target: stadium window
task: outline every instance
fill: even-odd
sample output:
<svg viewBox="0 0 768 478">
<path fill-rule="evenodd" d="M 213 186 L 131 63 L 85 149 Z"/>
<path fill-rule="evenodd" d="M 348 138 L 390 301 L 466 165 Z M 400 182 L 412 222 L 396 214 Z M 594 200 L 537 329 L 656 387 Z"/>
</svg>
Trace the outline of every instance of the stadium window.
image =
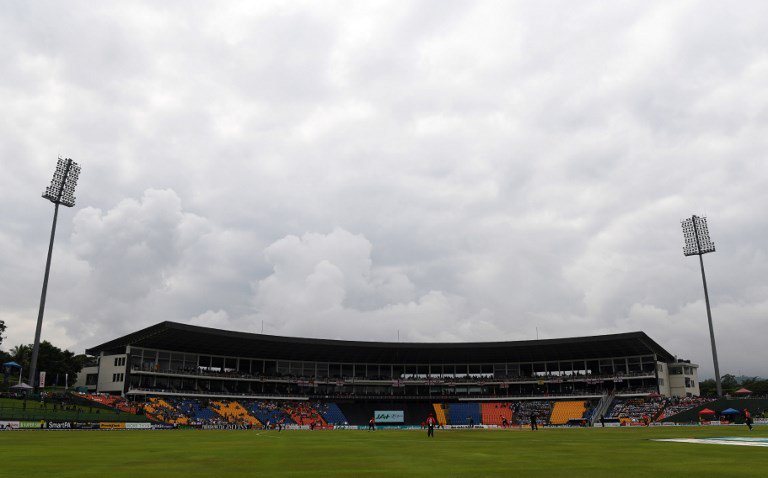
<svg viewBox="0 0 768 478">
<path fill-rule="evenodd" d="M 211 368 L 215 371 L 223 371 L 224 365 L 224 358 L 222 357 L 215 357 L 215 356 L 211 358 Z"/>
<path fill-rule="evenodd" d="M 308 377 L 312 377 L 316 375 L 316 363 L 314 362 L 304 362 L 303 371 L 303 376 Z"/>
</svg>

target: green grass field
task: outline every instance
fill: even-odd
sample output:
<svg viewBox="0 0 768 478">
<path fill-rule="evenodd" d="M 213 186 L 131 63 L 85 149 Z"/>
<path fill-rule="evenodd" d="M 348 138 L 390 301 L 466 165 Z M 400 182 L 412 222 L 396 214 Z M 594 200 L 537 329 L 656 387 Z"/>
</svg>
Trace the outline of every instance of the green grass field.
<svg viewBox="0 0 768 478">
<path fill-rule="evenodd" d="M 467 476 L 580 477 L 765 477 L 768 473 L 768 448 L 759 447 L 655 442 L 652 438 L 694 438 L 736 436 L 768 438 L 768 428 L 751 432 L 741 427 L 658 427 L 623 429 L 543 429 L 536 432 L 525 430 L 437 430 L 435 439 L 427 439 L 424 431 L 268 431 L 210 431 L 188 430 L 144 431 L 0 431 L 0 477 L 229 477 L 252 476 Z"/>
</svg>

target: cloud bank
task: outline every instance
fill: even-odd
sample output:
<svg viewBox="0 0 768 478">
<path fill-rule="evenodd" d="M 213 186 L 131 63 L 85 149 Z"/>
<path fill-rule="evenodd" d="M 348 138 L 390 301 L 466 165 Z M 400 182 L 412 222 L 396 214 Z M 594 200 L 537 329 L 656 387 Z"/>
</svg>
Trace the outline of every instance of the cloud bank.
<svg viewBox="0 0 768 478">
<path fill-rule="evenodd" d="M 14 2 L 0 9 L 0 103 L 0 149 L 6 174 L 0 175 L 0 263 L 7 279 L 0 282 L 0 317 L 8 326 L 8 345 L 32 341 L 50 223 L 50 204 L 39 198 L 60 153 L 83 164 L 75 209 L 61 211 L 43 336 L 76 351 L 162 320 L 277 334 L 377 340 L 489 340 L 543 338 L 643 330 L 669 350 L 702 365 L 702 375 L 711 374 L 711 357 L 697 260 L 683 257 L 680 218 L 706 213 L 718 252 L 705 256 L 722 370 L 765 376 L 761 343 L 768 306 L 766 235 L 768 120 L 768 6 L 763 2 L 741 2 L 738 8 L 715 2 L 554 2 L 411 2 L 396 7 L 386 2 L 131 3 L 102 2 L 97 6 L 76 2 Z"/>
</svg>

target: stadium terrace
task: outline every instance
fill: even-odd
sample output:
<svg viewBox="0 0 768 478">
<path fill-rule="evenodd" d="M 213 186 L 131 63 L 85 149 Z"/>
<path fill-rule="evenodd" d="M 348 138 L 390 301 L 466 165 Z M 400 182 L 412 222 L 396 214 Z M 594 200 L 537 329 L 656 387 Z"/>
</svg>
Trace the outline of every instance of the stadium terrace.
<svg viewBox="0 0 768 478">
<path fill-rule="evenodd" d="M 309 400 L 463 402 L 580 399 L 592 400 L 610 396 L 629 398 L 647 396 L 682 397 L 699 395 L 697 365 L 676 358 L 643 332 L 529 341 L 464 343 L 409 343 L 365 342 L 283 337 L 223 330 L 169 322 L 163 322 L 85 350 L 93 359 L 79 375 L 79 385 L 85 391 L 118 395 L 138 400 L 154 397 L 198 397 L 244 399 Z"/>
</svg>

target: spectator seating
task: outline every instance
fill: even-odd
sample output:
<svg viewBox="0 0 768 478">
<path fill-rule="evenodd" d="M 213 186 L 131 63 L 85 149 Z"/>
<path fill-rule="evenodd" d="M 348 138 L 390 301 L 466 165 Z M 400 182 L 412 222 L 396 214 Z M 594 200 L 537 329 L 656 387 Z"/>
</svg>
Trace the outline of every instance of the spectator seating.
<svg viewBox="0 0 768 478">
<path fill-rule="evenodd" d="M 266 400 L 267 401 L 260 401 L 244 402 L 244 407 L 264 425 L 269 424 L 274 425 L 282 420 L 284 424 L 293 424 L 294 422 L 288 414 L 275 402 Z"/>
<path fill-rule="evenodd" d="M 332 424 L 339 425 L 346 424 L 347 420 L 340 408 L 334 403 L 327 403 L 324 408 L 318 408 L 327 423 Z"/>
<path fill-rule="evenodd" d="M 435 413 L 435 417 L 439 425 L 444 426 L 448 423 L 445 411 L 445 405 L 440 403 L 434 403 L 433 406 Z"/>
<path fill-rule="evenodd" d="M 642 398 L 622 399 L 618 398 L 614 400 L 611 410 L 606 414 L 606 418 L 614 418 L 627 419 L 631 421 L 640 421 L 643 416 L 648 416 L 651 420 L 655 420 L 661 413 L 666 400 L 659 398 Z"/>
<path fill-rule="evenodd" d="M 457 403 L 453 403 L 449 404 L 449 417 L 452 425 L 469 425 L 470 418 L 473 425 L 482 424 L 482 419 L 480 405 L 479 403 L 474 403 L 461 402 Z"/>
<path fill-rule="evenodd" d="M 571 419 L 583 418 L 586 409 L 584 401 L 557 401 L 553 406 L 549 422 L 552 425 L 562 425 L 567 423 Z"/>
<path fill-rule="evenodd" d="M 129 413 L 136 414 L 138 410 L 137 407 L 129 403 L 126 399 L 119 396 L 104 394 L 84 394 L 82 397 L 94 402 Z"/>
<path fill-rule="evenodd" d="M 318 411 L 310 404 L 306 402 L 286 402 L 284 409 L 290 416 L 294 422 L 300 425 L 307 425 L 314 423 L 324 427 L 327 423 Z"/>
<path fill-rule="evenodd" d="M 681 398 L 673 398 L 668 400 L 662 412 L 658 418 L 660 420 L 663 418 L 668 418 L 704 404 L 714 401 L 716 398 L 698 397 L 685 397 Z"/>
<path fill-rule="evenodd" d="M 261 425 L 258 419 L 251 415 L 241 404 L 236 401 L 212 401 L 212 409 L 215 411 L 230 423 L 245 423 L 260 427 Z"/>
<path fill-rule="evenodd" d="M 208 421 L 213 420 L 219 416 L 212 410 L 195 400 L 184 400 L 185 404 L 189 406 L 188 407 L 189 412 L 187 414 L 190 418 L 199 420 Z"/>
<path fill-rule="evenodd" d="M 538 423 L 544 425 L 548 424 L 548 420 L 552 409 L 552 402 L 543 400 L 531 400 L 518 402 L 515 406 L 518 411 L 513 416 L 517 423 L 525 424 L 529 423 L 531 414 L 536 414 Z"/>
<path fill-rule="evenodd" d="M 502 418 L 506 418 L 508 424 L 512 424 L 512 414 L 510 408 L 510 404 L 505 402 L 486 402 L 481 403 L 482 419 L 482 424 L 502 426 L 503 421 Z"/>
</svg>

